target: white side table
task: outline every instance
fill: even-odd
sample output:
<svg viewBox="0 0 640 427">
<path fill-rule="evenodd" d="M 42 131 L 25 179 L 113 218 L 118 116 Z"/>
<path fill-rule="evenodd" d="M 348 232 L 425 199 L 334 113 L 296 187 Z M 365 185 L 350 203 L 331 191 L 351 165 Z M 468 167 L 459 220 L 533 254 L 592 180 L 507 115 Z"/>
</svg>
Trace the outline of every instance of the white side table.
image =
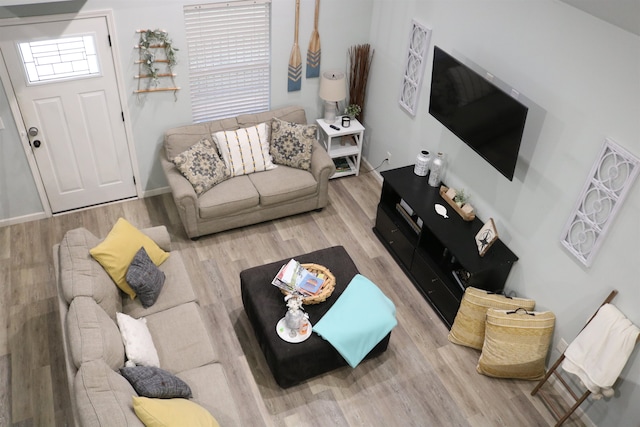
<svg viewBox="0 0 640 427">
<path fill-rule="evenodd" d="M 352 118 L 350 126 L 345 128 L 341 126 L 341 116 L 338 116 L 333 124 L 338 128 L 337 130 L 330 127 L 331 124 L 325 122 L 324 119 L 317 119 L 318 128 L 317 137 L 319 141 L 323 144 L 327 152 L 337 165 L 346 161 L 346 165 L 344 170 L 338 170 L 330 177 L 331 179 L 346 176 L 359 174 L 364 131 L 365 129 L 359 121 Z"/>
</svg>

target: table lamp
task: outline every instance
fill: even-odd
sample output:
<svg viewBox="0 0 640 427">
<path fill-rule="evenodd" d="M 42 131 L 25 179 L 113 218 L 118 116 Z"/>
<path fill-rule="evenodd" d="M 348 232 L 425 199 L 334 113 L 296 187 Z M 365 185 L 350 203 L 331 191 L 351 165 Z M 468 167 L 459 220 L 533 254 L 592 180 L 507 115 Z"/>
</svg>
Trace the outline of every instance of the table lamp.
<svg viewBox="0 0 640 427">
<path fill-rule="evenodd" d="M 346 93 L 345 74 L 344 72 L 333 70 L 335 71 L 327 71 L 323 72 L 320 82 L 319 97 L 324 100 L 324 119 L 326 123 L 334 123 L 336 119 L 336 103 L 345 99 L 347 95 Z"/>
</svg>

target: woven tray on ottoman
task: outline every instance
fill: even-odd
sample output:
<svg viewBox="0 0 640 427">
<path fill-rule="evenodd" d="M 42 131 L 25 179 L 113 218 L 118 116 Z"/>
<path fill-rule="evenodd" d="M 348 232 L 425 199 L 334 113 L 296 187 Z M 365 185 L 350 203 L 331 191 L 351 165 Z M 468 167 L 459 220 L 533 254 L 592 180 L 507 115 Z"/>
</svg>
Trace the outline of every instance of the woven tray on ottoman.
<svg viewBox="0 0 640 427">
<path fill-rule="evenodd" d="M 325 279 L 318 293 L 305 297 L 302 301 L 304 305 L 318 304 L 325 301 L 332 294 L 335 287 L 335 277 L 327 267 L 313 263 L 300 264 L 308 271 L 317 276 L 320 274 L 324 275 Z M 282 290 L 283 294 L 287 295 L 288 291 Z"/>
</svg>

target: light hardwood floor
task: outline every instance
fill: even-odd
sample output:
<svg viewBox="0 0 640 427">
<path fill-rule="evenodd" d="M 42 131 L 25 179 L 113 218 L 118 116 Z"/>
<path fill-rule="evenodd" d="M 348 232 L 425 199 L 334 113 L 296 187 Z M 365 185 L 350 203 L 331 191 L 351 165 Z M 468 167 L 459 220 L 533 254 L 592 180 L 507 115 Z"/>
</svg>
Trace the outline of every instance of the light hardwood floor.
<svg viewBox="0 0 640 427">
<path fill-rule="evenodd" d="M 105 236 L 118 217 L 124 217 L 138 227 L 166 225 L 172 236 L 174 248 L 181 250 L 216 342 L 223 350 L 223 363 L 245 426 L 545 426 L 553 424 L 553 418 L 538 398 L 530 396 L 533 382 L 491 379 L 475 372 L 479 352 L 449 343 L 447 339 L 448 330 L 372 233 L 380 185 L 372 173 L 330 181 L 330 205 L 323 210 L 204 237 L 194 242 L 186 237 L 169 194 L 109 205 L 0 229 L 0 426 L 65 426 L 71 410 L 65 378 L 53 272 L 52 247 L 71 228 L 84 227 L 99 236 Z M 239 273 L 246 268 L 290 257 L 334 245 L 344 245 L 361 272 L 375 282 L 396 305 L 399 325 L 393 331 L 388 350 L 380 357 L 366 361 L 354 369 L 345 367 L 286 390 L 280 389 L 271 376 L 242 307 L 240 292 Z M 574 415 L 565 426 L 584 426 Z"/>
</svg>

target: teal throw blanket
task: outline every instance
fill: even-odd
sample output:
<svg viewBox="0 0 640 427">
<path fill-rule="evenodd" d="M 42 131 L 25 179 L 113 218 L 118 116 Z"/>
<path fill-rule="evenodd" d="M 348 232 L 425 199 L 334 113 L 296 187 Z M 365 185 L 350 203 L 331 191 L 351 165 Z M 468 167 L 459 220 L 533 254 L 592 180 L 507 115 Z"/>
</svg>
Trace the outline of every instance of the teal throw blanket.
<svg viewBox="0 0 640 427">
<path fill-rule="evenodd" d="M 374 283 L 358 273 L 351 281 L 343 293 L 334 304 L 313 328 L 313 331 L 331 343 L 350 365 L 354 369 L 376 345 L 397 325 L 395 305 L 382 292 Z"/>
</svg>

